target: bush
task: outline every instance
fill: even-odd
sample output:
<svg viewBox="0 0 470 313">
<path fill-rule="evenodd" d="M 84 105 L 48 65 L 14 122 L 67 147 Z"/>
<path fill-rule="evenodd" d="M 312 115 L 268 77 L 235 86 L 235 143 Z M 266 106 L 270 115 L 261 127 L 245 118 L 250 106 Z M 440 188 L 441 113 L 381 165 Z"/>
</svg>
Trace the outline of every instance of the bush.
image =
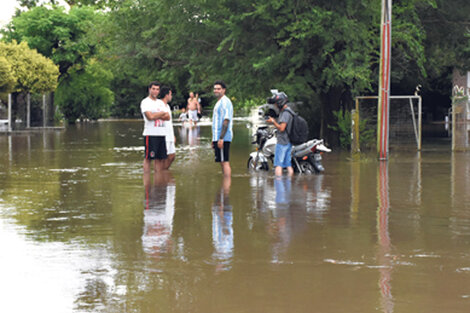
<svg viewBox="0 0 470 313">
<path fill-rule="evenodd" d="M 333 130 L 337 131 L 339 135 L 340 147 L 343 148 L 350 149 L 351 145 L 351 137 L 352 129 L 351 112 L 344 110 L 342 108 L 338 111 L 332 111 L 337 120 L 337 125 L 329 125 L 328 127 Z M 362 148 L 368 148 L 372 146 L 375 141 L 375 136 L 376 132 L 375 128 L 370 124 L 368 119 L 363 119 L 359 121 L 359 143 Z"/>
</svg>

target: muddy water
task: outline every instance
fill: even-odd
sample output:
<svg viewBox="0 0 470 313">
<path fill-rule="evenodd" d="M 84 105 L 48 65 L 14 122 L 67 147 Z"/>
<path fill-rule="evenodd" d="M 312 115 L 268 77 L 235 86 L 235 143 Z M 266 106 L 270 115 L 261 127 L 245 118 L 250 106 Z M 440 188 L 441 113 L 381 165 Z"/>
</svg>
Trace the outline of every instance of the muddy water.
<svg viewBox="0 0 470 313">
<path fill-rule="evenodd" d="M 378 163 L 373 154 L 354 162 L 346 153 L 332 153 L 324 158 L 325 175 L 298 176 L 293 179 L 275 179 L 272 173 L 248 173 L 246 167 L 251 133 L 242 120 L 236 126 L 231 156 L 233 177 L 229 180 L 222 179 L 220 168 L 215 164 L 209 144 L 210 128 L 177 129 L 177 158 L 169 174 L 146 177 L 142 176 L 141 122 L 108 122 L 79 125 L 58 131 L 0 136 L 0 312 L 366 312 L 468 312 L 470 305 L 470 156 L 466 153 L 451 153 L 448 145 L 423 145 L 423 152 L 392 152 L 388 163 Z"/>
</svg>

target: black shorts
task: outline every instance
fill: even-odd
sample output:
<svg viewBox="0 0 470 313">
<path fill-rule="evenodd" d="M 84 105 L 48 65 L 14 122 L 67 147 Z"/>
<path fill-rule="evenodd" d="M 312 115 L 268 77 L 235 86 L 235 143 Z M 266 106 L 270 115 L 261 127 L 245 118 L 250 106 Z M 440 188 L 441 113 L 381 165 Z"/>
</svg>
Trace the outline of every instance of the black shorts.
<svg viewBox="0 0 470 313">
<path fill-rule="evenodd" d="M 228 162 L 229 160 L 230 142 L 224 141 L 223 144 L 223 148 L 221 149 L 218 148 L 217 143 L 218 142 L 212 142 L 215 154 L 215 162 Z"/>
<path fill-rule="evenodd" d="M 145 159 L 152 160 L 158 159 L 160 160 L 167 159 L 167 154 L 165 136 L 144 136 L 145 154 Z"/>
</svg>

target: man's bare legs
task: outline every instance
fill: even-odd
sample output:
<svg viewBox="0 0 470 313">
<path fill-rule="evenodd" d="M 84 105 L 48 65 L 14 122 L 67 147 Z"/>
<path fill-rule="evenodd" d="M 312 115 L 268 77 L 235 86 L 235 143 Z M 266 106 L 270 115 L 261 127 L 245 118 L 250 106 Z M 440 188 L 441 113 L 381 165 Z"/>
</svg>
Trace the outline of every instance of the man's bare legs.
<svg viewBox="0 0 470 313">
<path fill-rule="evenodd" d="M 228 162 L 221 162 L 221 166 L 224 177 L 230 177 L 231 175 L 231 170 L 230 163 Z"/>
<path fill-rule="evenodd" d="M 156 159 L 152 161 L 154 161 L 154 172 L 161 171 L 165 169 L 166 161 L 166 159 L 162 160 Z M 150 173 L 151 171 L 151 161 L 153 160 L 144 159 L 143 164 L 143 169 L 144 173 Z"/>
<path fill-rule="evenodd" d="M 283 174 L 283 168 L 280 166 L 276 166 L 275 169 L 275 175 L 278 176 L 282 176 Z M 294 172 L 292 167 L 290 166 L 288 167 L 287 168 L 287 175 L 289 176 L 293 176 Z"/>
<path fill-rule="evenodd" d="M 168 154 L 167 160 L 166 158 L 164 161 L 164 169 L 167 170 L 168 170 L 171 165 L 175 159 L 175 155 L 174 153 L 172 154 Z"/>
</svg>

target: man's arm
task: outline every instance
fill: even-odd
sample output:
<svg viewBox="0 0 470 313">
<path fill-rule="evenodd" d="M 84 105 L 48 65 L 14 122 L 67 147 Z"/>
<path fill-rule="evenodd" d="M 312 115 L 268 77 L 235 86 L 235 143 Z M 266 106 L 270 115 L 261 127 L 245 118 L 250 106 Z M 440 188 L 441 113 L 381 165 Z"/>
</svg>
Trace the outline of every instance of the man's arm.
<svg viewBox="0 0 470 313">
<path fill-rule="evenodd" d="M 164 120 L 170 120 L 170 116 L 168 112 L 163 111 L 159 112 L 152 112 L 146 111 L 144 113 L 148 120 L 155 120 L 159 119 Z"/>
<path fill-rule="evenodd" d="M 228 119 L 226 119 L 223 121 L 221 133 L 219 139 L 217 143 L 219 149 L 222 149 L 223 147 L 223 138 L 224 138 L 226 133 L 228 129 L 228 127 L 230 120 Z"/>
<path fill-rule="evenodd" d="M 277 123 L 271 116 L 267 121 L 268 122 L 273 124 L 280 132 L 284 132 L 286 130 L 287 124 L 286 122 Z"/>
<path fill-rule="evenodd" d="M 226 119 L 223 121 L 221 133 L 219 139 L 219 140 L 223 140 L 228 129 L 228 126 L 230 121 L 227 119 Z"/>
</svg>

